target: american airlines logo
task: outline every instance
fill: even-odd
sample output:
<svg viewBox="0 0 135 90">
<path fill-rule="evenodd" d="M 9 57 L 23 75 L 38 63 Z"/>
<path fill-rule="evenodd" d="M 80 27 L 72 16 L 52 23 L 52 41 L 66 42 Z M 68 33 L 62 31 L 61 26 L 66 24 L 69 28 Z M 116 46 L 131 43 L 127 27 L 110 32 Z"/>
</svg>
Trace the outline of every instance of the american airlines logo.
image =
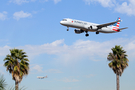
<svg viewBox="0 0 135 90">
<path fill-rule="evenodd" d="M 87 25 L 87 23 L 85 22 L 78 21 L 74 20 L 74 23 L 84 24 Z M 73 22 L 73 21 L 72 20 L 72 22 Z"/>
</svg>

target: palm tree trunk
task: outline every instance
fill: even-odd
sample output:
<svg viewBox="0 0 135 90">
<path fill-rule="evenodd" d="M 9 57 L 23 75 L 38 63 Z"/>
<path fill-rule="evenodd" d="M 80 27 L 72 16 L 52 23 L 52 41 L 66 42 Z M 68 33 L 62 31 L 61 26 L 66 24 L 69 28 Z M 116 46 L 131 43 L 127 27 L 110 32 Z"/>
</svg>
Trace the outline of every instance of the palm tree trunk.
<svg viewBox="0 0 135 90">
<path fill-rule="evenodd" d="M 15 81 L 15 90 L 18 90 L 18 86 L 19 82 L 17 81 Z"/>
<path fill-rule="evenodd" d="M 119 86 L 120 88 L 119 83 L 119 76 L 120 75 L 116 74 L 117 78 L 117 90 L 119 90 Z"/>
</svg>

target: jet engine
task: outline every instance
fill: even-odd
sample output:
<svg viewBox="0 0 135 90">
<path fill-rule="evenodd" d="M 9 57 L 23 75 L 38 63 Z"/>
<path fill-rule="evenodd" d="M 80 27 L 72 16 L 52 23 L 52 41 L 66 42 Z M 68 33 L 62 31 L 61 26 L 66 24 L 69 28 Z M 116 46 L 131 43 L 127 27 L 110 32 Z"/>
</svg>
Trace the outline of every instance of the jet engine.
<svg viewBox="0 0 135 90">
<path fill-rule="evenodd" d="M 80 29 L 76 29 L 73 31 L 77 34 L 83 33 L 85 31 Z"/>
<path fill-rule="evenodd" d="M 90 26 L 91 29 L 96 30 L 99 28 L 96 26 Z"/>
</svg>

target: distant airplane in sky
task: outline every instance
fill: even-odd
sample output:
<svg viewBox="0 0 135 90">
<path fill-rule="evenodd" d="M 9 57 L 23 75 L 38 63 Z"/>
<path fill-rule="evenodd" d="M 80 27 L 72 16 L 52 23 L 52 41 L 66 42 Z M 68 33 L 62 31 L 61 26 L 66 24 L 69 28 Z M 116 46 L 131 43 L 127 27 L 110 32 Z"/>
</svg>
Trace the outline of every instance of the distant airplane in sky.
<svg viewBox="0 0 135 90">
<path fill-rule="evenodd" d="M 36 78 L 41 79 L 47 78 L 47 76 L 39 76 Z"/>
<path fill-rule="evenodd" d="M 119 25 L 121 21 L 119 17 L 116 21 L 108 23 L 102 24 L 97 24 L 89 22 L 88 22 L 77 20 L 67 18 L 65 19 L 64 19 L 61 21 L 60 22 L 61 25 L 67 26 L 67 32 L 69 29 L 69 27 L 78 28 L 74 30 L 76 34 L 80 34 L 81 33 L 86 32 L 86 35 L 84 36 L 89 36 L 88 31 L 92 32 L 96 32 L 96 34 L 99 34 L 99 32 L 104 33 L 114 33 L 119 32 L 124 29 L 127 29 L 127 27 L 119 29 Z M 110 26 L 111 25 L 113 26 Z"/>
</svg>

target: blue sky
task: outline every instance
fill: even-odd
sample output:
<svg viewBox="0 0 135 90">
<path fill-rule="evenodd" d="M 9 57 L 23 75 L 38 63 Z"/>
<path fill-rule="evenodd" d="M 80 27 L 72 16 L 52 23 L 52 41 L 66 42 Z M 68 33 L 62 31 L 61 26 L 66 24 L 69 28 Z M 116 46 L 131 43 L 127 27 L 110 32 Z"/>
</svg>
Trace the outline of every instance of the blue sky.
<svg viewBox="0 0 135 90">
<path fill-rule="evenodd" d="M 9 50 L 14 48 L 23 49 L 27 54 L 30 61 L 30 68 L 29 75 L 23 78 L 22 82 L 20 83 L 20 87 L 25 86 L 29 90 L 116 90 L 116 76 L 112 70 L 108 66 L 107 55 L 111 52 L 111 48 L 117 45 L 121 45 L 125 51 L 127 51 L 129 62 L 129 66 L 125 70 L 120 79 L 120 86 L 121 90 L 135 90 L 135 70 L 134 72 L 135 64 L 135 33 L 134 29 L 135 13 L 135 0 L 73 0 L 2 0 L 0 4 L 0 73 L 4 74 L 6 81 L 9 86 L 14 86 L 14 82 L 12 79 L 11 74 L 7 73 L 5 67 L 3 67 L 3 60 L 9 52 Z M 90 37 L 85 37 L 85 33 L 79 34 L 75 34 L 73 28 L 70 28 L 68 32 L 66 30 L 67 28 L 59 24 L 63 18 L 69 18 L 81 20 L 95 23 L 102 24 L 114 21 L 119 17 L 121 17 L 122 21 L 119 28 L 128 27 L 128 29 L 122 31 L 122 32 L 110 34 L 105 34 L 101 33 L 98 35 L 92 32 L 89 32 Z M 37 76 L 46 76 L 47 74 L 48 78 L 41 80 L 37 79 Z"/>
</svg>

